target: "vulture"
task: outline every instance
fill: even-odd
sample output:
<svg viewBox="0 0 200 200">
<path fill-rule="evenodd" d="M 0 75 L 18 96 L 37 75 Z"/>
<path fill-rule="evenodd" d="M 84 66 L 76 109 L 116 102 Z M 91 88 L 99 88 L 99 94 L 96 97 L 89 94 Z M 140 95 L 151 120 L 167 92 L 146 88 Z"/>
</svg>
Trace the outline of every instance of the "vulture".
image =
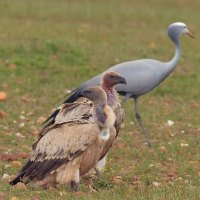
<svg viewBox="0 0 200 200">
<path fill-rule="evenodd" d="M 107 153 L 111 147 L 119 132 L 119 130 L 124 120 L 124 110 L 121 106 L 121 104 L 116 91 L 114 88 L 115 85 L 120 84 L 126 84 L 126 79 L 118 74 L 118 73 L 110 71 L 112 72 L 106 72 L 102 77 L 100 84 L 104 91 L 106 92 L 107 96 L 108 105 L 111 107 L 114 112 L 116 116 L 116 118 L 114 126 L 116 131 L 111 134 L 109 139 L 106 144 L 100 160 L 97 164 L 95 168 L 95 170 L 98 176 L 102 170 L 103 172 L 105 166 L 107 157 Z M 57 114 L 52 116 L 49 120 L 48 124 L 45 126 L 44 130 L 49 128 L 53 124 L 58 124 L 64 122 L 68 122 L 72 120 L 79 120 L 77 119 L 84 120 L 80 117 L 88 115 L 86 120 L 88 120 L 92 117 L 91 106 L 91 102 L 86 99 L 79 101 L 79 99 L 78 98 L 78 102 L 70 103 L 66 103 L 64 104 L 54 112 L 58 113 Z M 43 131 L 42 134 L 46 134 L 46 131 Z"/>
<path fill-rule="evenodd" d="M 92 117 L 88 118 L 87 114 L 84 115 L 77 120 L 72 120 L 68 122 L 64 122 L 57 124 L 56 123 L 43 130 L 44 132 L 33 145 L 31 154 L 29 159 L 21 169 L 14 180 L 13 179 L 9 184 L 14 185 L 21 181 L 26 184 L 31 181 L 36 181 L 38 185 L 40 185 L 46 188 L 54 187 L 58 184 L 64 184 L 68 183 L 71 184 L 71 188 L 76 191 L 79 189 L 79 183 L 80 177 L 94 167 L 101 157 L 103 149 L 110 137 L 111 132 L 116 132 L 113 126 L 115 122 L 115 115 L 112 109 L 107 103 L 107 96 L 104 90 L 98 86 L 94 86 L 80 91 L 79 97 L 84 97 L 90 100 L 91 102 Z M 69 108 L 70 113 L 73 106 Z"/>
</svg>

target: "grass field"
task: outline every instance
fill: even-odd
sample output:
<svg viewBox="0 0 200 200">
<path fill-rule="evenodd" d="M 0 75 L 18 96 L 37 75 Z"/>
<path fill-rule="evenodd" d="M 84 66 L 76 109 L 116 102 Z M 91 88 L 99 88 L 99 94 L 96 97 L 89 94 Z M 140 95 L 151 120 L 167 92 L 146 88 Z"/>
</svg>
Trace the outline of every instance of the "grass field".
<svg viewBox="0 0 200 200">
<path fill-rule="evenodd" d="M 200 126 L 199 122 L 200 112 L 200 65 L 200 45 L 198 37 L 200 31 L 199 22 L 200 14 L 199 10 L 200 2 L 196 0 L 192 2 L 185 0 L 180 1 L 138 0 L 133 1 L 125 0 L 100 0 L 65 1 L 47 0 L 34 1 L 18 0 L 0 0 L 0 91 L 7 92 L 7 99 L 0 102 L 0 110 L 8 115 L 0 118 L 0 179 L 0 199 L 24 200 L 49 199 L 135 199 L 140 200 L 149 199 L 162 200 L 181 199 L 200 199 L 199 189 L 200 185 Z M 60 104 L 67 89 L 74 88 L 82 82 L 119 62 L 149 57 L 166 61 L 174 55 L 174 47 L 168 37 L 166 31 L 169 24 L 177 21 L 184 21 L 196 35 L 197 39 L 193 40 L 186 36 L 181 37 L 182 56 L 177 68 L 167 80 L 150 93 L 140 98 L 139 107 L 145 124 L 152 138 L 153 146 L 150 148 L 144 144 L 144 137 L 133 115 L 131 99 L 125 106 L 126 110 L 126 117 L 125 126 L 122 130 L 110 153 L 105 173 L 98 178 L 92 180 L 95 191 L 91 192 L 88 186 L 88 180 L 82 181 L 80 193 L 73 193 L 68 188 L 63 186 L 56 190 L 47 191 L 30 184 L 24 189 L 12 187 L 2 178 L 4 174 L 15 175 L 25 160 L 16 155 L 20 153 L 29 153 L 31 145 L 36 138 L 35 134 L 41 127 L 41 121 L 51 113 L 52 109 Z M 167 119 L 176 122 L 173 126 L 167 126 Z M 12 156 L 11 161 L 5 157 L 6 152 Z"/>
</svg>

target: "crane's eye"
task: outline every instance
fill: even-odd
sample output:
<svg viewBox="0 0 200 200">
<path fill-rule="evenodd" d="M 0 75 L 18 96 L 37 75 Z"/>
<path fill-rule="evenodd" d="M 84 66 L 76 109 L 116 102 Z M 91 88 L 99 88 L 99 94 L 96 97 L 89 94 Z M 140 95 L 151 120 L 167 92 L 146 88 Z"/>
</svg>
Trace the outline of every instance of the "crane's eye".
<svg viewBox="0 0 200 200">
<path fill-rule="evenodd" d="M 186 26 L 183 27 L 186 28 Z"/>
<path fill-rule="evenodd" d="M 114 76 L 112 75 L 109 77 L 114 78 Z"/>
</svg>

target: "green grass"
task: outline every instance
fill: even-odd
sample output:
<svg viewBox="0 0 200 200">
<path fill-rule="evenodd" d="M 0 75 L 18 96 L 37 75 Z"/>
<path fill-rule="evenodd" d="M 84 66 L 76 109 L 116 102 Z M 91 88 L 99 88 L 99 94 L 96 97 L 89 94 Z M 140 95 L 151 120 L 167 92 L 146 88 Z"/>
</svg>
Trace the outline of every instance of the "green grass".
<svg viewBox="0 0 200 200">
<path fill-rule="evenodd" d="M 7 113 L 7 117 L 0 119 L 0 154 L 9 151 L 14 154 L 18 152 L 30 152 L 29 148 L 35 139 L 32 132 L 41 128 L 38 118 L 48 116 L 54 107 L 58 106 L 61 102 L 66 90 L 77 86 L 82 82 L 115 64 L 123 61 L 149 57 L 168 61 L 174 53 L 174 47 L 167 37 L 166 30 L 170 23 L 178 21 L 184 21 L 191 30 L 195 32 L 198 39 L 200 14 L 199 9 L 200 3 L 196 1 L 192 3 L 186 0 L 180 1 L 165 1 L 153 0 L 147 1 L 109 0 L 96 1 L 88 0 L 79 1 L 45 0 L 36 1 L 16 0 L 0 0 L 0 91 L 6 91 L 9 97 L 0 103 L 0 110 Z M 200 111 L 200 94 L 199 90 L 200 80 L 200 66 L 199 41 L 183 36 L 181 40 L 182 56 L 177 68 L 169 78 L 157 88 L 140 99 L 139 106 L 141 115 L 153 141 L 153 147 L 149 148 L 143 144 L 144 138 L 138 125 L 133 116 L 131 99 L 126 105 L 126 117 L 125 126 L 122 130 L 110 153 L 105 173 L 98 179 L 93 179 L 93 187 L 97 192 L 90 192 L 87 186 L 87 181 L 83 181 L 81 185 L 81 193 L 77 194 L 72 192 L 66 187 L 61 186 L 58 190 L 46 191 L 36 187 L 32 184 L 28 185 L 26 190 L 13 188 L 2 179 L 3 174 L 15 175 L 20 167 L 13 167 L 11 162 L 0 160 L 0 192 L 4 192 L 4 199 L 10 199 L 14 196 L 21 200 L 38 198 L 43 199 L 135 199 L 157 199 L 161 200 L 168 199 L 200 199 L 199 189 L 200 181 L 200 155 L 199 151 L 200 129 L 199 121 Z M 166 125 L 168 118 L 176 123 L 171 127 Z M 120 176 L 120 184 L 112 180 L 113 176 Z M 18 132 L 23 134 L 25 138 L 15 137 Z M 25 120 L 20 119 L 20 115 L 26 116 Z M 24 128 L 18 125 L 24 121 Z M 181 143 L 189 145 L 182 148 Z M 176 176 L 171 178 L 169 174 L 173 174 Z M 156 181 L 160 186 L 155 186 Z M 18 160 L 24 164 L 24 160 Z M 133 120 L 134 126 L 130 125 Z"/>
</svg>

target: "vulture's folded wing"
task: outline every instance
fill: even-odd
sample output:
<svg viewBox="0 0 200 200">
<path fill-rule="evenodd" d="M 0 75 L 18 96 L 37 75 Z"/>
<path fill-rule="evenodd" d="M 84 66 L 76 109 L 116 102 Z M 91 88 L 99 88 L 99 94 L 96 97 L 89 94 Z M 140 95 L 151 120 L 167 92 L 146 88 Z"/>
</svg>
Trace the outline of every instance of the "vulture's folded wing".
<svg viewBox="0 0 200 200">
<path fill-rule="evenodd" d="M 33 145 L 34 148 L 36 142 L 37 144 L 39 140 L 48 132 L 52 129 L 56 127 L 60 124 L 65 123 L 72 123 L 70 122 L 79 123 L 84 123 L 93 122 L 92 113 L 93 107 L 93 103 L 87 99 L 85 99 L 79 102 L 69 103 L 64 104 L 59 108 L 59 112 L 58 113 L 53 120 L 53 123 L 46 126 L 39 134 L 39 135 L 38 139 Z"/>
<path fill-rule="evenodd" d="M 51 130 L 43 137 L 39 141 L 35 146 L 35 148 L 32 153 L 30 158 L 23 168 L 20 171 L 16 179 L 25 177 L 29 180 L 36 178 L 40 179 L 44 177 L 59 167 L 63 164 L 68 162 L 81 154 L 97 139 L 99 133 L 99 129 L 97 125 L 93 124 L 82 124 L 76 125 L 78 124 L 67 123 L 69 124 L 63 124 Z"/>
<path fill-rule="evenodd" d="M 82 102 L 77 102 L 70 104 L 63 104 L 63 105 L 60 110 L 58 114 L 55 119 L 55 124 L 57 124 L 69 122 L 76 121 L 83 122 L 87 122 L 92 116 L 93 103 L 91 101 L 87 100 L 83 100 Z"/>
</svg>

